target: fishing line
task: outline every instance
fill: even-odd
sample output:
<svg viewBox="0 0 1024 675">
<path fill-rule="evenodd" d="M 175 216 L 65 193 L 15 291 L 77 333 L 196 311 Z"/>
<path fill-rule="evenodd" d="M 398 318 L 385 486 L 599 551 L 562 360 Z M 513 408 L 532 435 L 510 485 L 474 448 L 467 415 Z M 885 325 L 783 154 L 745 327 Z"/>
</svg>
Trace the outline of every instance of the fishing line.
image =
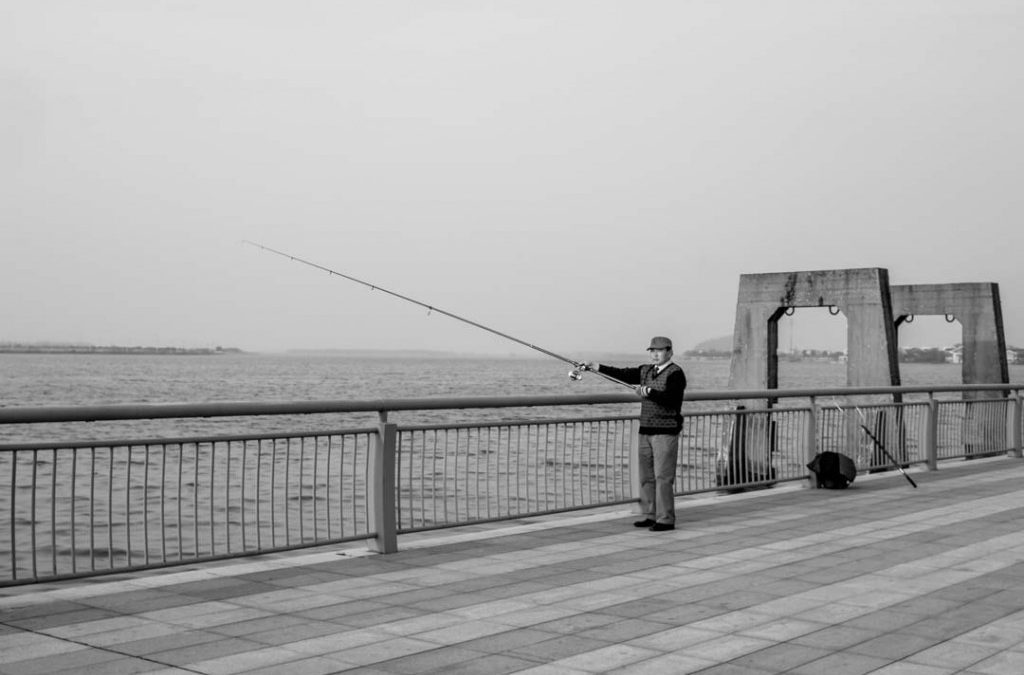
<svg viewBox="0 0 1024 675">
<path fill-rule="evenodd" d="M 585 363 L 576 361 L 569 358 L 456 314 L 366 281 L 326 267 L 306 259 L 248 240 L 243 240 L 242 243 L 270 252 L 293 261 L 368 287 L 372 291 L 379 291 L 427 309 L 429 315 L 435 312 L 483 330 L 574 366 L 569 375 L 570 380 L 581 380 L 583 371 L 590 371 L 610 381 L 637 391 L 637 387 L 600 372 L 587 367 Z"/>
</svg>

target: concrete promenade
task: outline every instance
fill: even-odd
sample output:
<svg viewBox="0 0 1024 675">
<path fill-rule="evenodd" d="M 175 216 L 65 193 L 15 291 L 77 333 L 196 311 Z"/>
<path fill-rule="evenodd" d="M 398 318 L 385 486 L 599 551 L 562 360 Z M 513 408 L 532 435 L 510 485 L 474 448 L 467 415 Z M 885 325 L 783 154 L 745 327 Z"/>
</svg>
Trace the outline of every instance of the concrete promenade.
<svg viewBox="0 0 1024 675">
<path fill-rule="evenodd" d="M 937 472 L 913 472 L 920 489 L 913 489 L 899 473 L 860 477 L 847 491 L 811 490 L 795 485 L 744 494 L 679 500 L 677 531 L 654 533 L 632 527 L 633 515 L 621 508 L 399 537 L 400 554 L 370 555 L 361 547 L 322 549 L 93 579 L 0 589 L 0 673 L 337 673 L 682 673 L 762 675 L 766 673 L 928 675 L 956 673 L 1019 675 L 1024 666 L 1024 460 L 1001 459 L 944 463 Z"/>
</svg>

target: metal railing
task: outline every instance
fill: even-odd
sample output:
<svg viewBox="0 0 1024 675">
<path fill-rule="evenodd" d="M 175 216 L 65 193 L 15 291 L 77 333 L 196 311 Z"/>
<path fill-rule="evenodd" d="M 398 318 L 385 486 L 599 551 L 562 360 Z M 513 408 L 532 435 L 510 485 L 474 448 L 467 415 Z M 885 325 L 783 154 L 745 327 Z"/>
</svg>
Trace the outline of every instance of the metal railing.
<svg viewBox="0 0 1024 675">
<path fill-rule="evenodd" d="M 0 586 L 164 566 L 366 539 L 380 552 L 397 551 L 397 534 L 636 501 L 636 398 L 627 393 L 583 396 L 509 397 L 24 408 L 0 408 L 0 432 L 20 431 L 24 439 L 0 445 Z M 904 466 L 919 464 L 935 469 L 939 461 L 1007 453 L 1022 456 L 1022 385 L 963 386 L 688 393 L 679 450 L 677 494 L 740 489 L 809 479 L 807 464 L 819 451 L 832 450 L 850 455 L 862 472 L 893 468 L 890 456 Z M 40 430 L 53 437 L 82 422 L 137 420 L 145 431 L 162 418 L 191 426 L 207 418 L 223 418 L 245 428 L 255 416 L 274 416 L 307 429 L 172 436 L 137 435 L 103 440 L 33 440 Z M 487 410 L 516 418 L 453 423 L 395 423 L 389 416 L 435 410 Z M 372 411 L 378 415 L 378 424 L 309 430 L 310 420 L 321 414 L 348 416 Z M 522 409 L 538 407 L 571 413 L 537 418 Z M 869 430 L 888 453 L 883 453 L 865 431 Z M 974 398 L 939 398 L 964 392 Z"/>
</svg>

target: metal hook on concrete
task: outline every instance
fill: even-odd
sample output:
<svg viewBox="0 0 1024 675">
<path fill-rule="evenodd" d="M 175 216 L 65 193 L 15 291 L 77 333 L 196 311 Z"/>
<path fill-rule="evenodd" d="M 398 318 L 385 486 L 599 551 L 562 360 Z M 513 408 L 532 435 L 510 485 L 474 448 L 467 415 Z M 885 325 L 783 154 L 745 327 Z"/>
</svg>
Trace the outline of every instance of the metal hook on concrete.
<svg viewBox="0 0 1024 675">
<path fill-rule="evenodd" d="M 954 315 L 950 314 L 945 314 L 945 319 L 947 323 L 953 323 L 956 321 L 956 317 Z"/>
<path fill-rule="evenodd" d="M 915 316 L 912 314 L 904 316 L 904 323 L 913 323 Z"/>
<path fill-rule="evenodd" d="M 795 307 L 791 306 L 790 306 L 785 309 L 784 314 L 787 316 L 792 316 L 795 312 Z"/>
<path fill-rule="evenodd" d="M 828 310 L 829 314 L 833 316 L 837 316 L 842 311 L 837 306 L 833 305 L 829 305 Z"/>
</svg>

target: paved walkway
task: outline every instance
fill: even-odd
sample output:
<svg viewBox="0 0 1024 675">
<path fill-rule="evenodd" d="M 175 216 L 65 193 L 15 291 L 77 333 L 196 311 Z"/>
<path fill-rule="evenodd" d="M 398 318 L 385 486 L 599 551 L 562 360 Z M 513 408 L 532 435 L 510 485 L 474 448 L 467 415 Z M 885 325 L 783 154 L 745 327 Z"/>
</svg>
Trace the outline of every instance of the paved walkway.
<svg viewBox="0 0 1024 675">
<path fill-rule="evenodd" d="M 658 534 L 633 528 L 629 512 L 619 509 L 400 537 L 401 553 L 382 557 L 357 548 L 302 552 L 89 580 L 0 589 L 0 673 L 336 673 L 682 673 L 763 675 L 767 673 L 929 675 L 956 673 L 1016 675 L 1024 672 L 1024 460 L 1000 459 L 946 464 L 936 473 L 915 472 L 916 491 L 898 474 L 862 477 L 847 491 L 809 490 L 794 485 L 740 495 L 680 500 L 678 530 Z"/>
</svg>

